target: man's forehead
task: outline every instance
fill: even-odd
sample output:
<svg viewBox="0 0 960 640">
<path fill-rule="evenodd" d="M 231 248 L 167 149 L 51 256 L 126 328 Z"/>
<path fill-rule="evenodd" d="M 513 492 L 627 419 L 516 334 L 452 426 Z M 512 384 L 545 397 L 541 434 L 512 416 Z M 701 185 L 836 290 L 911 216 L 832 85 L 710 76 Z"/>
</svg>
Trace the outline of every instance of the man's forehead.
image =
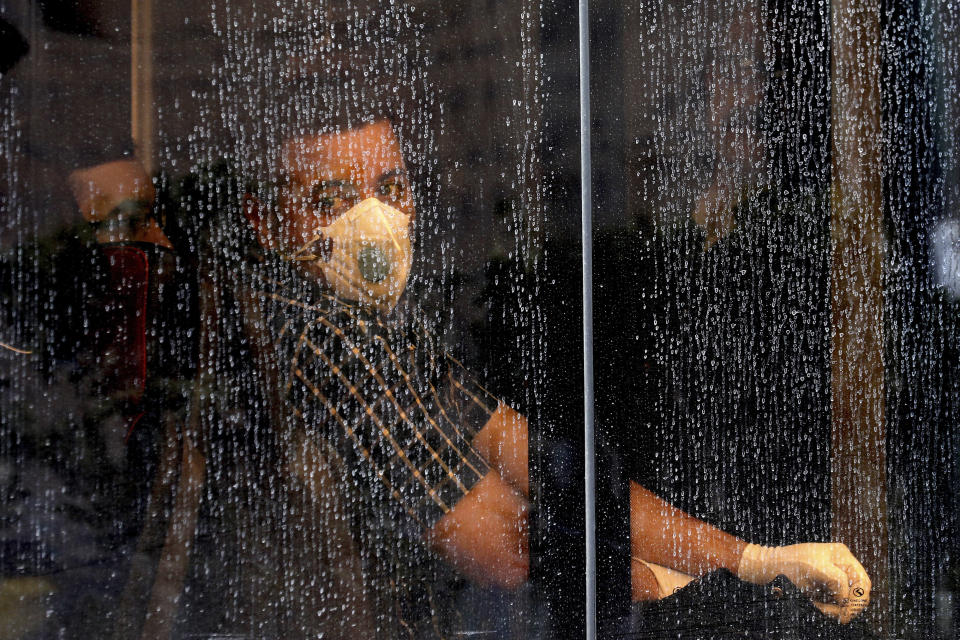
<svg viewBox="0 0 960 640">
<path fill-rule="evenodd" d="M 404 168 L 400 143 L 388 121 L 379 121 L 346 130 L 292 139 L 284 145 L 282 159 L 283 169 L 289 173 L 348 172 L 358 171 L 375 173 Z"/>
</svg>

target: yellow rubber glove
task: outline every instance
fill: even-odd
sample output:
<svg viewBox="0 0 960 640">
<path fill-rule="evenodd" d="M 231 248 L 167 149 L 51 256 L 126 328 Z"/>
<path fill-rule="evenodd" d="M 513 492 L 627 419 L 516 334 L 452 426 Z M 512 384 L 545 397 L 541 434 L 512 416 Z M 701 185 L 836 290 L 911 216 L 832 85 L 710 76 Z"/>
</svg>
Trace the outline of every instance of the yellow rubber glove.
<svg viewBox="0 0 960 640">
<path fill-rule="evenodd" d="M 767 547 L 751 544 L 745 548 L 741 557 L 737 574 L 740 579 L 757 584 L 767 584 L 779 575 L 784 575 L 813 600 L 815 605 L 824 613 L 836 618 L 842 623 L 846 623 L 863 611 L 869 603 L 871 584 L 870 579 L 863 567 L 843 543 L 803 543 L 781 547 Z"/>
</svg>

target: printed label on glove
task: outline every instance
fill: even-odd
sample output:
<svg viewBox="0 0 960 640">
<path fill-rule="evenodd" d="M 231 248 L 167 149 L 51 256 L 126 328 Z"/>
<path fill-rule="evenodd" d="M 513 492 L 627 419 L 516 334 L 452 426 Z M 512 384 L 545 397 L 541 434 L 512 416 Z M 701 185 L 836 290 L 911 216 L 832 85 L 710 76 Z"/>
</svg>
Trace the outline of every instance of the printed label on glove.
<svg viewBox="0 0 960 640">
<path fill-rule="evenodd" d="M 855 617 L 869 605 L 869 597 L 865 588 L 859 584 L 855 584 L 851 589 L 851 596 L 846 604 L 849 609 Z"/>
</svg>

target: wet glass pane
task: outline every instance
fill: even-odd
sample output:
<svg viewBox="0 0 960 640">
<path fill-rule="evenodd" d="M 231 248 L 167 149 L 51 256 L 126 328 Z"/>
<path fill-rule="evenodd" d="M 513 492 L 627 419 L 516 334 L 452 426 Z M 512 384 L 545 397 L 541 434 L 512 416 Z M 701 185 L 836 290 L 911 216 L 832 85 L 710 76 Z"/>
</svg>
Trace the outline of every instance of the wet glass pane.
<svg viewBox="0 0 960 640">
<path fill-rule="evenodd" d="M 577 131 L 575 12 L 560 3 L 328 2 L 50 2 L 6 2 L 0 10 L 2 312 L 0 326 L 0 638 L 537 638 L 583 626 L 582 405 L 580 298 L 562 299 L 553 292 L 579 286 L 579 187 Z M 545 247 L 548 236 L 571 240 L 562 253 Z"/>
<path fill-rule="evenodd" d="M 957 423 L 955 253 L 957 6 L 949 2 L 905 6 L 879 3 L 679 2 L 592 3 L 594 335 L 598 486 L 598 557 L 602 629 L 639 637 L 716 637 L 733 631 L 746 637 L 955 637 Z M 629 576 L 633 594 L 616 592 Z"/>
<path fill-rule="evenodd" d="M 0 8 L 0 638 L 581 637 L 590 627 L 585 552 L 594 553 L 602 637 L 813 637 L 954 638 L 958 624 L 959 336 L 958 3 L 616 2 L 589 3 L 593 262 L 582 258 L 576 3 L 564 0 L 493 3 L 232 0 L 182 3 L 22 0 Z M 584 494 L 584 388 L 595 393 L 597 491 Z M 582 273 L 592 274 L 593 334 L 584 338 Z M 597 499 L 596 522 L 583 517 L 587 497 Z M 595 375 L 584 380 L 584 355 L 593 352 Z"/>
<path fill-rule="evenodd" d="M 957 161 L 958 57 L 960 53 L 960 7 L 954 2 L 939 2 L 921 7 L 902 7 L 890 15 L 884 35 L 891 48 L 888 86 L 884 109 L 890 143 L 886 186 L 890 241 L 886 264 L 889 280 L 885 311 L 889 320 L 888 410 L 890 435 L 889 458 L 890 480 L 891 584 L 893 591 L 893 628 L 903 636 L 955 637 L 958 631 L 957 593 L 960 588 L 957 548 L 960 507 L 954 489 L 958 474 L 958 355 L 956 234 L 960 175 Z"/>
</svg>

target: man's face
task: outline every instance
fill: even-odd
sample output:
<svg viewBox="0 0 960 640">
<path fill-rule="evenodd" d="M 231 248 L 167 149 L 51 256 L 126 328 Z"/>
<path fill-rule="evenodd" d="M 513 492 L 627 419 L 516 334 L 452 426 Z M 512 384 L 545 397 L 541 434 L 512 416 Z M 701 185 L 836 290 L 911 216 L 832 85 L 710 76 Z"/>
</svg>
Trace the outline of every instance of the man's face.
<svg viewBox="0 0 960 640">
<path fill-rule="evenodd" d="M 284 179 L 278 198 L 278 212 L 274 219 L 276 227 L 272 231 L 275 248 L 289 255 L 294 253 L 315 236 L 319 228 L 327 226 L 356 204 L 370 197 L 375 197 L 413 219 L 415 215 L 414 203 L 398 139 L 388 121 L 378 121 L 361 127 L 340 132 L 295 139 L 284 145 L 281 163 Z"/>
</svg>

